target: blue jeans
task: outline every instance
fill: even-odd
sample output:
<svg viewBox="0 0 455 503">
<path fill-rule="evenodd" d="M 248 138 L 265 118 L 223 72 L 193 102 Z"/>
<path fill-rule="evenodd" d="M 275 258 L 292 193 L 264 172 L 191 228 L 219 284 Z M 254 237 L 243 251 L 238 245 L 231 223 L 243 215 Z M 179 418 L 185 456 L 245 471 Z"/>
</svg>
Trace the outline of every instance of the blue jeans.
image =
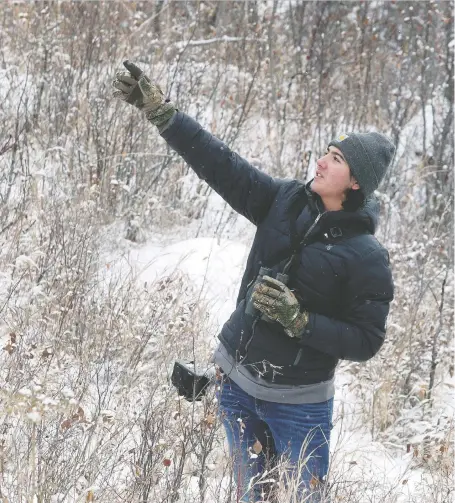
<svg viewBox="0 0 455 503">
<path fill-rule="evenodd" d="M 266 499 L 264 492 L 270 491 L 270 484 L 261 483 L 261 475 L 275 466 L 277 461 L 285 459 L 289 462 L 283 466 L 288 466 L 287 477 L 291 476 L 298 484 L 297 494 L 307 502 L 318 502 L 323 480 L 327 473 L 329 462 L 329 442 L 332 425 L 333 399 L 316 404 L 282 404 L 256 399 L 245 392 L 230 379 L 223 375 L 218 382 L 220 386 L 218 393 L 220 417 L 225 428 L 230 451 L 234 466 L 234 475 L 237 486 L 237 501 L 248 502 L 257 502 Z M 277 474 L 273 472 L 263 478 L 277 479 Z"/>
</svg>

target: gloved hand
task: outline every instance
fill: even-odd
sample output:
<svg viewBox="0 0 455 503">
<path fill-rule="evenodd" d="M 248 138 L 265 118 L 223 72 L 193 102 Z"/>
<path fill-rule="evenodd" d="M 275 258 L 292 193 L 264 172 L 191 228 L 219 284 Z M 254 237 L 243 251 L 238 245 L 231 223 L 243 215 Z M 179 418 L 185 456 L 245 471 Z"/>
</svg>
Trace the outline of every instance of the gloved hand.
<svg viewBox="0 0 455 503">
<path fill-rule="evenodd" d="M 144 112 L 148 120 L 158 127 L 161 132 L 177 110 L 174 105 L 164 99 L 164 95 L 160 87 L 156 84 L 152 83 L 139 67 L 127 60 L 123 64 L 128 71 L 117 72 L 116 77 L 112 84 L 115 89 L 112 96 L 135 106 Z"/>
<path fill-rule="evenodd" d="M 306 310 L 300 311 L 300 305 L 297 299 L 290 289 L 282 282 L 268 276 L 263 276 L 262 281 L 254 289 L 252 295 L 253 303 L 254 307 L 272 319 L 280 323 L 285 329 L 286 334 L 290 337 L 301 338 L 303 330 L 307 324 L 309 319 L 309 314 Z"/>
</svg>

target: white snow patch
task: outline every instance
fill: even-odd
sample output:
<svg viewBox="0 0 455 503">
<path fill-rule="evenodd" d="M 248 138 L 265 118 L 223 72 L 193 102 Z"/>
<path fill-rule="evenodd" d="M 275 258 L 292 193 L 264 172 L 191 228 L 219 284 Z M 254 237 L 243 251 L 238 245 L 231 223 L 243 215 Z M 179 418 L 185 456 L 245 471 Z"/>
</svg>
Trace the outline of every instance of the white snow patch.
<svg viewBox="0 0 455 503">
<path fill-rule="evenodd" d="M 218 328 L 225 322 L 233 310 L 243 269 L 249 249 L 243 244 L 228 240 L 218 240 L 214 238 L 196 238 L 164 245 L 153 240 L 144 246 L 130 250 L 119 259 L 115 261 L 113 272 L 134 277 L 139 284 L 152 284 L 167 276 L 179 271 L 183 273 L 197 290 L 199 299 L 206 301 L 209 305 L 211 318 Z"/>
</svg>

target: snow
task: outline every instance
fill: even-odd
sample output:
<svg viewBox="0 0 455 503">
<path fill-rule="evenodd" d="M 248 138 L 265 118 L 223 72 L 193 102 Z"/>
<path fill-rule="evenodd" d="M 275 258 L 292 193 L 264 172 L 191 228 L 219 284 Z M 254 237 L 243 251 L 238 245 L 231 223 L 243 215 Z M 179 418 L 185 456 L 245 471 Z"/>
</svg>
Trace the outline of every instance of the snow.
<svg viewBox="0 0 455 503">
<path fill-rule="evenodd" d="M 215 43 L 222 42 L 226 43 L 233 42 L 240 42 L 249 41 L 258 42 L 258 39 L 254 38 L 235 37 L 223 36 L 209 39 L 193 40 L 188 40 L 175 43 L 175 47 L 182 50 L 189 46 L 202 46 L 209 45 Z"/>
<path fill-rule="evenodd" d="M 226 320 L 234 308 L 242 270 L 246 261 L 248 249 L 244 244 L 230 240 L 205 237 L 180 241 L 166 245 L 162 245 L 154 239 L 142 246 L 128 251 L 120 257 L 113 259 L 114 265 L 113 273 L 125 277 L 129 275 L 136 278 L 139 284 L 152 284 L 178 271 L 184 274 L 197 290 L 199 299 L 208 302 L 211 318 L 218 330 Z"/>
<path fill-rule="evenodd" d="M 38 411 L 34 410 L 26 414 L 27 418 L 33 423 L 38 423 L 41 421 L 42 417 L 40 413 Z"/>
<path fill-rule="evenodd" d="M 340 478 L 355 481 L 365 480 L 365 474 L 368 474 L 369 486 L 364 488 L 364 502 L 379 501 L 373 498 L 380 487 L 385 495 L 387 488 L 402 487 L 401 493 L 395 501 L 399 503 L 404 503 L 410 501 L 410 497 L 426 477 L 422 470 L 414 468 L 413 452 L 407 453 L 403 446 L 387 446 L 383 443 L 372 440 L 371 434 L 362 423 L 362 413 L 358 396 L 354 392 L 356 378 L 340 370 L 337 374 L 335 402 L 334 407 L 334 427 L 332 431 L 331 444 L 332 468 Z"/>
</svg>

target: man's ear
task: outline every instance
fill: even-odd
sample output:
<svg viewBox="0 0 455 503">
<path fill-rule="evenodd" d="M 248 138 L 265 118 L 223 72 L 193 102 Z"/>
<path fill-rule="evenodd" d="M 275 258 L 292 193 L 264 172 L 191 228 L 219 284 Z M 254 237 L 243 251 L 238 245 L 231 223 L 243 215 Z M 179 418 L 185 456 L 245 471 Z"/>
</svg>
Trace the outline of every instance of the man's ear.
<svg viewBox="0 0 455 503">
<path fill-rule="evenodd" d="M 359 184 L 358 183 L 354 177 L 351 177 L 351 181 L 353 184 L 351 187 L 352 190 L 359 190 L 360 188 Z"/>
</svg>

